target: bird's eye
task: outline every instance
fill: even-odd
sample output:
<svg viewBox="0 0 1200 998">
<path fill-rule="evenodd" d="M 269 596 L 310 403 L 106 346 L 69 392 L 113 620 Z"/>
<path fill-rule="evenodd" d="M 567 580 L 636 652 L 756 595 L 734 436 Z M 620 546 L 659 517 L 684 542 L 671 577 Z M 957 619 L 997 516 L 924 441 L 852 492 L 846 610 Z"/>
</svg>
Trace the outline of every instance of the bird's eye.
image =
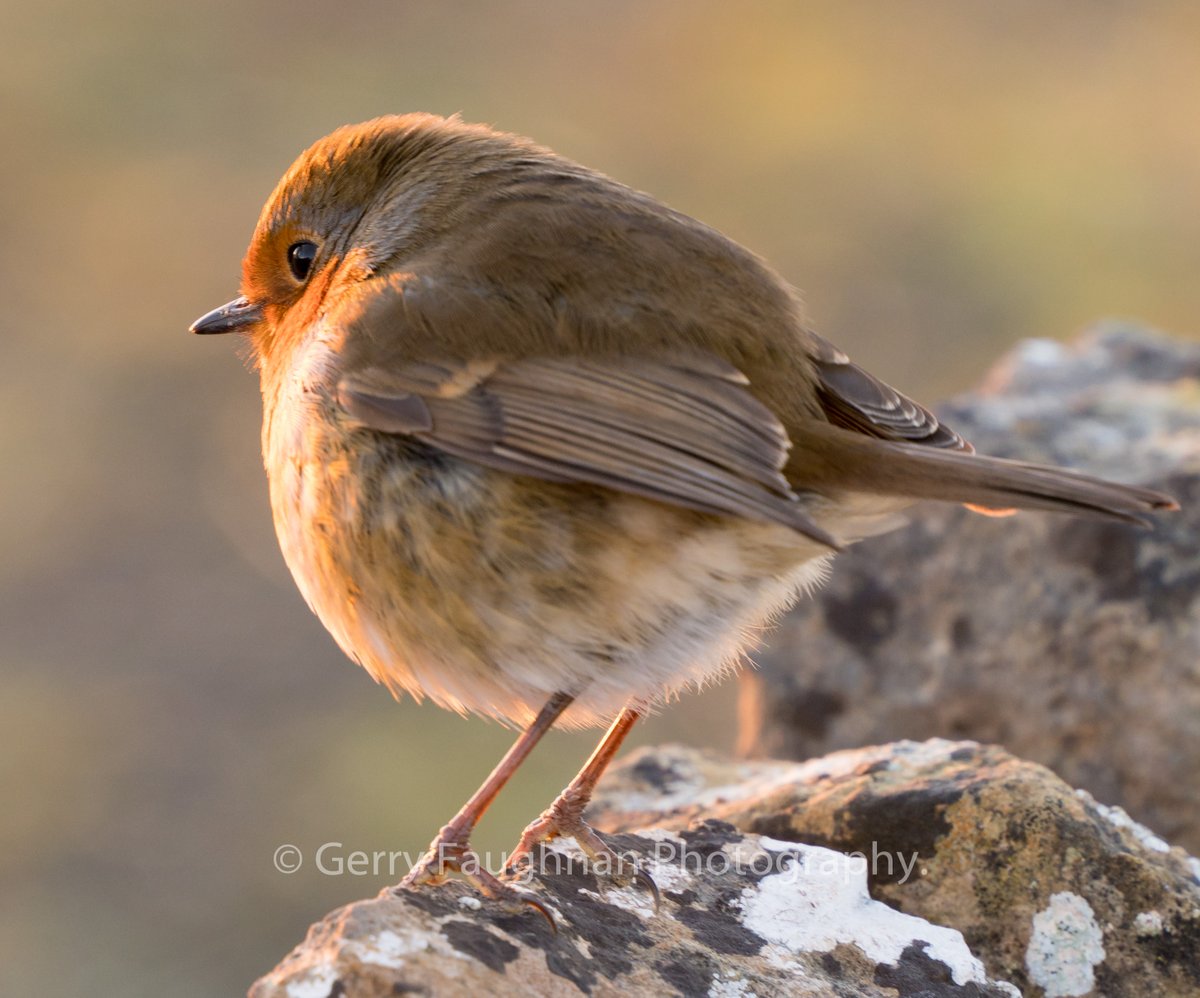
<svg viewBox="0 0 1200 998">
<path fill-rule="evenodd" d="M 304 240 L 292 244 L 287 250 L 287 260 L 292 275 L 297 281 L 302 283 L 307 280 L 318 251 L 316 244 L 310 241 Z"/>
</svg>

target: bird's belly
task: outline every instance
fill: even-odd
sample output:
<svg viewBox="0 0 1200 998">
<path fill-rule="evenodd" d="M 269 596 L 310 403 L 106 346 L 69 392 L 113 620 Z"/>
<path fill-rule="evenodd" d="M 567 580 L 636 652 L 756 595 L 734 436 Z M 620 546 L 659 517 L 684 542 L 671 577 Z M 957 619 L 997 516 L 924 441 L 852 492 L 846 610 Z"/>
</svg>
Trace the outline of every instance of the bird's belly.
<svg viewBox="0 0 1200 998">
<path fill-rule="evenodd" d="M 484 469 L 407 439 L 347 428 L 310 410 L 302 433 L 277 420 L 287 441 L 265 439 L 275 525 L 286 560 L 305 598 L 343 649 L 397 695 L 429 696 L 443 706 L 525 724 L 553 692 L 566 691 L 578 697 L 564 721 L 581 725 L 602 724 L 630 699 L 651 705 L 686 686 L 701 684 L 735 667 L 764 624 L 823 574 L 826 551 L 787 527 L 696 513 L 598 488 L 544 482 Z"/>
</svg>

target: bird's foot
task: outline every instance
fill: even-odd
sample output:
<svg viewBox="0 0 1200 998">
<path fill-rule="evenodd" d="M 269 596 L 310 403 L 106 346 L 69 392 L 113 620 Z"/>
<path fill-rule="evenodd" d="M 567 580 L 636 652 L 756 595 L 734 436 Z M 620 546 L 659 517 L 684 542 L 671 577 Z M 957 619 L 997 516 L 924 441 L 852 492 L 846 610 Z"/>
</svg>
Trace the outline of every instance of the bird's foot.
<svg viewBox="0 0 1200 998">
<path fill-rule="evenodd" d="M 487 869 L 478 854 L 471 849 L 467 836 L 452 825 L 442 827 L 427 851 L 393 890 L 398 893 L 445 882 L 452 874 L 460 877 L 485 896 L 501 902 L 513 910 L 524 910 L 525 906 L 535 908 L 557 932 L 557 926 L 552 911 L 531 893 L 499 879 Z"/>
<path fill-rule="evenodd" d="M 563 794 L 541 815 L 527 826 L 510 858 L 506 872 L 511 876 L 515 874 L 526 864 L 531 864 L 534 851 L 540 844 L 559 837 L 572 837 L 588 858 L 592 872 L 599 878 L 610 880 L 620 886 L 636 884 L 649 892 L 657 911 L 661 898 L 657 884 L 632 855 L 620 855 L 608 845 L 595 830 L 583 821 L 582 814 L 586 801 L 575 801 L 568 791 Z"/>
</svg>

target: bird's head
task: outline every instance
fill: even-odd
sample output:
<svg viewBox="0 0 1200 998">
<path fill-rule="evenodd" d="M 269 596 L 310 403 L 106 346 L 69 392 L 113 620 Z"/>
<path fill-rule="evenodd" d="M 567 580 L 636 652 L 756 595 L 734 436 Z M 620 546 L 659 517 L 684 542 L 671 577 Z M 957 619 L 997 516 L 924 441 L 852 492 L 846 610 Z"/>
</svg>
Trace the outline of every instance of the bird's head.
<svg viewBox="0 0 1200 998">
<path fill-rule="evenodd" d="M 371 278 L 394 271 L 452 224 L 471 187 L 506 157 L 538 151 L 532 145 L 483 127 L 425 113 L 384 117 L 338 129 L 303 152 L 284 175 L 265 204 L 242 264 L 241 296 L 197 320 L 190 328 L 195 333 L 248 333 L 259 361 L 321 316 L 330 304 Z"/>
</svg>

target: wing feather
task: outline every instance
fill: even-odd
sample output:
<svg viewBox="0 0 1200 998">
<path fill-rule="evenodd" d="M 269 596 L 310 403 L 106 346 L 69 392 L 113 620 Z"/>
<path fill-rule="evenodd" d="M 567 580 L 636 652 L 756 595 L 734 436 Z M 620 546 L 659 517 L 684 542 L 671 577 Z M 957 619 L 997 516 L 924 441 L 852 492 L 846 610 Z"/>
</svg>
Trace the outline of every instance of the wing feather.
<svg viewBox="0 0 1200 998">
<path fill-rule="evenodd" d="M 853 363 L 830 343 L 808 333 L 817 346 L 812 353 L 818 380 L 818 398 L 832 424 L 878 438 L 968 452 L 975 450 L 964 438 L 940 422 L 933 413 Z"/>
<path fill-rule="evenodd" d="M 355 419 L 376 430 L 413 435 L 447 452 L 500 470 L 553 480 L 594 484 L 710 513 L 729 514 L 784 524 L 834 548 L 837 542 L 814 523 L 782 474 L 790 444 L 781 423 L 744 387 L 745 379 L 735 368 L 716 358 L 706 356 L 665 362 L 629 357 L 537 357 L 491 363 L 419 362 L 396 370 L 372 368 L 344 378 L 338 390 L 341 403 Z"/>
</svg>

